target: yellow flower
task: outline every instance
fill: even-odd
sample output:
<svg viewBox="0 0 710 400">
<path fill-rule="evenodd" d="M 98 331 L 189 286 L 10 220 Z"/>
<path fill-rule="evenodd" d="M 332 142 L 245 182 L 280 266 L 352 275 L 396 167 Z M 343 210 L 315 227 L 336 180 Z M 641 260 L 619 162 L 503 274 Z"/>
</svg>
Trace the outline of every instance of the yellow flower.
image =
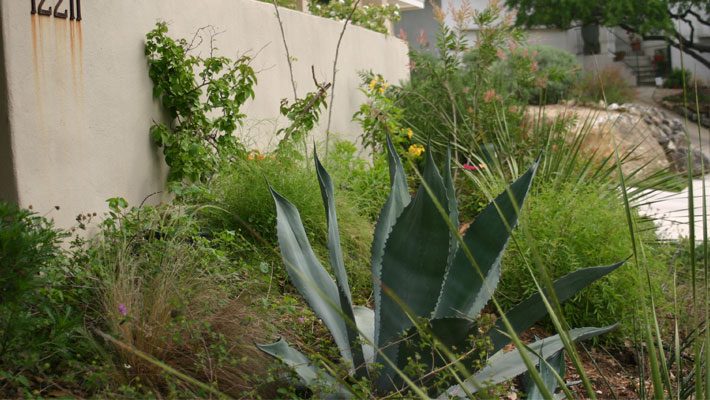
<svg viewBox="0 0 710 400">
<path fill-rule="evenodd" d="M 413 136 L 413 132 L 411 128 L 408 128 L 406 133 L 408 138 L 409 139 L 411 140 Z"/>
<path fill-rule="evenodd" d="M 374 90 L 375 86 L 376 86 L 378 82 L 379 81 L 375 78 L 370 81 L 369 86 L 370 90 Z"/>
<path fill-rule="evenodd" d="M 385 89 L 384 87 L 380 87 L 379 90 L 380 94 L 384 94 L 385 90 Z"/>
<path fill-rule="evenodd" d="M 415 157 L 419 157 L 425 150 L 425 148 L 421 145 L 417 144 L 413 144 L 408 148 L 408 152 L 411 156 Z"/>
</svg>

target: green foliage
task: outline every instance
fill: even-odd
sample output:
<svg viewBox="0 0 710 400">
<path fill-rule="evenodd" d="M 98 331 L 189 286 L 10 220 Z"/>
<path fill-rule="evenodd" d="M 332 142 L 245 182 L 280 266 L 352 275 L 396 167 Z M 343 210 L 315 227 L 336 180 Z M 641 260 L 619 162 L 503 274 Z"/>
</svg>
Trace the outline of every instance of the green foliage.
<svg viewBox="0 0 710 400">
<path fill-rule="evenodd" d="M 214 54 L 216 48 L 210 48 L 210 56 L 205 58 L 190 54 L 194 44 L 184 39 L 175 40 L 167 35 L 168 30 L 167 23 L 159 22 L 154 30 L 146 35 L 145 54 L 148 60 L 149 75 L 154 84 L 153 95 L 160 100 L 171 120 L 169 124 L 156 123 L 151 127 L 150 136 L 158 146 L 162 147 L 166 162 L 170 168 L 168 179 L 173 183 L 203 181 L 211 176 L 222 161 L 230 161 L 245 151 L 233 135 L 244 116 L 239 110 L 246 101 L 254 96 L 253 86 L 256 82 L 256 76 L 250 64 L 250 57 L 244 55 L 235 61 Z M 201 31 L 196 34 L 195 40 L 202 42 Z M 212 47 L 215 32 L 209 39 Z"/>
<path fill-rule="evenodd" d="M 224 211 L 205 209 L 201 214 L 206 216 L 209 229 L 217 230 L 226 229 L 234 231 L 248 240 L 254 247 L 246 250 L 247 257 L 253 258 L 256 263 L 263 261 L 275 264 L 273 250 L 276 234 L 276 213 L 274 208 L 268 205 L 271 201 L 266 181 L 291 198 L 299 206 L 306 231 L 315 243 L 315 250 L 322 255 L 326 254 L 326 246 L 322 238 L 325 236 L 325 215 L 322 209 L 322 202 L 317 183 L 312 180 L 312 170 L 304 168 L 303 164 L 286 156 L 276 155 L 257 156 L 251 159 L 237 161 L 221 173 L 210 185 L 210 194 L 208 198 L 201 198 L 200 203 L 213 204 Z M 344 227 L 343 253 L 356 278 L 355 285 L 357 295 L 364 298 L 368 297 L 367 279 L 365 267 L 367 263 L 366 256 L 372 228 L 371 224 L 347 195 L 341 195 L 336 198 L 340 211 L 339 217 Z"/>
<path fill-rule="evenodd" d="M 462 238 L 456 235 L 458 216 L 449 155 L 442 177 L 428 151 L 421 185 L 414 197 L 410 197 L 403 168 L 392 143 L 388 140 L 391 191 L 376 226 L 372 249 L 372 268 L 375 310 L 353 305 L 340 246 L 339 225 L 335 214 L 334 183 L 316 157 L 316 169 L 328 223 L 327 242 L 334 279 L 326 272 L 311 247 L 297 208 L 270 187 L 277 209 L 277 230 L 281 253 L 291 281 L 332 334 L 346 367 L 356 380 L 371 378 L 375 393 L 383 394 L 410 390 L 418 396 L 425 395 L 422 389 L 435 396 L 445 390 L 452 395 L 476 392 L 482 382 L 498 383 L 523 373 L 528 365 L 538 365 L 520 351 L 494 354 L 489 365 L 459 385 L 446 389 L 450 383 L 444 374 L 428 374 L 433 370 L 445 370 L 451 358 L 468 368 L 481 366 L 479 355 L 485 355 L 486 348 L 471 348 L 478 340 L 470 340 L 483 325 L 476 326 L 474 320 L 491 298 L 500 276 L 500 260 L 512 229 L 517 223 L 517 205 L 522 205 L 529 189 L 536 166 L 525 173 L 484 209 Z M 309 386 L 325 386 L 325 392 L 341 396 L 352 392 L 282 339 L 274 344 L 258 346 L 265 352 L 283 361 Z M 547 313 L 540 294 L 534 294 L 506 315 L 513 338 Z M 580 289 L 617 268 L 620 264 L 607 267 L 586 269 L 573 278 L 567 277 L 555 283 L 553 288 L 559 301 L 565 301 Z M 561 338 L 556 336 L 531 344 L 540 351 L 556 353 L 563 348 Z M 502 349 L 511 339 L 498 332 L 504 327 L 496 326 L 482 335 L 492 341 L 495 351 Z M 614 328 L 584 328 L 568 332 L 571 340 L 595 336 Z M 408 384 L 402 375 L 411 380 Z"/>
<path fill-rule="evenodd" d="M 625 25 L 645 33 L 655 30 L 672 28 L 672 20 L 668 10 L 674 5 L 684 3 L 691 3 L 702 4 L 704 0 L 602 0 L 590 2 L 583 0 L 571 0 L 562 5 L 554 0 L 505 0 L 506 6 L 517 10 L 517 22 L 522 25 L 531 26 L 551 26 L 566 29 L 581 22 L 582 24 L 597 23 L 604 26 L 612 26 Z"/>
<path fill-rule="evenodd" d="M 373 165 L 370 165 L 356 154 L 357 150 L 356 146 L 346 141 L 340 141 L 335 143 L 329 154 L 327 161 L 328 168 L 338 186 L 339 192 L 349 199 L 360 214 L 365 216 L 372 221 L 376 221 L 389 191 L 389 173 L 386 156 L 380 155 L 374 155 Z"/>
<path fill-rule="evenodd" d="M 0 273 L 0 304 L 8 306 L 19 301 L 34 290 L 38 280 L 38 273 L 53 263 L 60 255 L 59 242 L 64 235 L 53 227 L 50 221 L 37 215 L 32 211 L 20 209 L 12 204 L 0 202 L 0 265 L 3 269 Z"/>
<path fill-rule="evenodd" d="M 623 201 L 616 194 L 594 184 L 580 185 L 565 184 L 556 186 L 543 186 L 529 197 L 516 238 L 517 245 L 510 248 L 503 261 L 504 271 L 499 287 L 501 301 L 508 308 L 536 291 L 526 265 L 529 260 L 539 257 L 539 262 L 551 278 L 555 279 L 590 265 L 604 265 L 630 256 L 630 240 Z M 633 327 L 632 322 L 638 311 L 638 304 L 644 300 L 644 282 L 639 281 L 639 274 L 631 263 L 591 286 L 563 306 L 566 319 L 571 326 L 601 325 L 622 321 L 623 334 L 631 334 Z M 648 249 L 647 259 L 653 280 L 653 287 L 657 290 L 666 279 L 664 262 L 665 256 L 660 247 Z M 652 224 L 648 221 L 641 240 L 651 243 L 655 241 Z M 536 271 L 539 280 L 543 278 L 541 271 Z"/>
<path fill-rule="evenodd" d="M 710 50 L 705 44 L 698 40 L 696 29 L 707 24 L 707 16 L 710 12 L 710 3 L 706 0 L 598 0 L 594 1 L 578 0 L 568 0 L 561 4 L 558 0 L 505 0 L 505 5 L 516 11 L 517 23 L 529 27 L 556 27 L 564 30 L 581 25 L 608 27 L 620 26 L 629 32 L 639 35 L 648 40 L 663 40 L 673 47 L 681 50 L 685 55 L 710 68 L 707 54 Z"/>
<path fill-rule="evenodd" d="M 493 67 L 503 53 L 502 48 L 508 47 L 516 48 L 523 38 L 523 32 L 512 25 L 511 21 L 497 5 L 493 4 L 481 11 L 471 14 L 463 10 L 454 10 L 452 16 L 458 27 L 452 28 L 442 24 L 436 38 L 436 56 L 426 49 L 409 51 L 412 69 L 410 81 L 390 90 L 396 106 L 404 110 L 403 115 L 404 126 L 412 129 L 419 145 L 431 139 L 432 149 L 441 156 L 448 145 L 452 146 L 456 160 L 463 160 L 483 143 L 490 141 L 497 132 L 504 128 L 516 130 L 521 120 L 523 111 L 516 97 L 500 91 L 500 83 L 493 72 Z M 477 25 L 479 34 L 474 45 L 467 42 L 465 29 L 466 25 Z M 507 79 L 531 80 L 529 66 L 526 72 L 525 68 L 516 69 L 514 76 L 506 76 Z"/>
<path fill-rule="evenodd" d="M 622 75 L 619 69 L 612 67 L 607 67 L 598 71 L 585 72 L 574 87 L 575 97 L 583 101 L 597 102 L 601 100 L 605 100 L 609 104 L 615 103 L 620 104 L 630 102 L 634 100 L 636 92 L 634 87 L 628 84 Z"/>
<path fill-rule="evenodd" d="M 89 281 L 87 271 L 82 267 L 80 258 L 73 258 L 60 248 L 60 242 L 69 235 L 55 228 L 52 222 L 32 212 L 0 201 L 0 321 L 0 397 L 33 397 L 57 385 L 69 391 L 89 392 L 99 389 L 107 378 L 103 355 L 84 328 L 84 321 L 93 318 L 87 311 L 89 302 L 87 298 Z"/>
<path fill-rule="evenodd" d="M 289 104 L 287 99 L 281 99 L 280 113 L 288 119 L 291 123 L 288 127 L 280 129 L 277 134 L 284 134 L 279 146 L 282 150 L 288 145 L 294 143 L 299 143 L 305 140 L 308 134 L 315 126 L 319 120 L 322 108 L 327 108 L 326 98 L 327 92 L 332 84 L 324 84 L 316 83 L 318 88 L 316 92 L 310 92 L 303 98 L 294 100 L 293 104 Z"/>
<path fill-rule="evenodd" d="M 262 355 L 253 350 L 252 340 L 266 333 L 268 325 L 256 324 L 247 302 L 241 303 L 236 301 L 244 292 L 248 275 L 257 271 L 257 267 L 248 268 L 231 257 L 245 246 L 241 237 L 229 230 L 205 232 L 199 224 L 192 207 L 171 205 L 132 207 L 119 198 L 109 199 L 110 212 L 99 226 L 99 231 L 87 244 L 84 264 L 90 270 L 94 284 L 90 299 L 99 315 L 93 326 L 116 341 L 105 341 L 105 347 L 111 354 L 117 373 L 106 389 L 112 391 L 126 392 L 138 397 L 154 396 L 202 398 L 208 393 L 171 374 L 169 368 L 176 369 L 197 381 L 216 387 L 232 396 L 254 397 L 255 393 L 246 390 L 260 387 L 253 375 L 266 373 Z M 156 361 L 151 363 L 137 353 L 145 353 Z M 256 287 L 258 279 L 248 282 Z"/>
<path fill-rule="evenodd" d="M 351 21 L 354 24 L 384 34 L 388 34 L 388 24 L 393 24 L 400 20 L 400 12 L 398 6 L 389 4 L 383 5 L 359 5 L 353 12 L 356 2 L 353 0 L 343 0 L 324 2 L 316 0 L 309 0 L 308 5 L 308 10 L 311 14 L 340 21 L 345 20 L 352 14 Z"/>
<path fill-rule="evenodd" d="M 673 69 L 666 78 L 664 82 L 664 87 L 669 88 L 679 89 L 683 89 L 688 87 L 692 87 L 692 74 L 689 70 L 685 70 L 678 68 L 673 68 Z M 689 98 L 689 102 L 694 103 L 694 99 Z"/>
<path fill-rule="evenodd" d="M 353 119 L 361 124 L 363 134 L 361 139 L 363 147 L 372 151 L 374 155 L 383 153 L 386 147 L 386 137 L 390 137 L 401 155 L 409 154 L 413 157 L 418 157 L 422 154 L 417 150 L 422 149 L 421 145 L 413 144 L 414 133 L 412 129 L 404 127 L 404 110 L 397 105 L 391 95 L 386 94 L 390 86 L 380 74 L 364 73 L 362 77 L 363 81 L 360 90 L 367 98 L 367 102 L 361 104 L 359 111 L 354 114 Z"/>
<path fill-rule="evenodd" d="M 501 90 L 505 93 L 513 93 L 523 101 L 533 104 L 554 104 L 570 96 L 572 88 L 579 78 L 581 67 L 574 55 L 564 50 L 549 46 L 539 45 L 520 49 L 515 48 L 507 53 L 504 60 L 499 61 L 494 68 L 497 78 L 503 86 Z M 529 78 L 523 80 L 510 78 L 522 76 L 518 71 L 526 67 L 530 69 Z"/>
</svg>

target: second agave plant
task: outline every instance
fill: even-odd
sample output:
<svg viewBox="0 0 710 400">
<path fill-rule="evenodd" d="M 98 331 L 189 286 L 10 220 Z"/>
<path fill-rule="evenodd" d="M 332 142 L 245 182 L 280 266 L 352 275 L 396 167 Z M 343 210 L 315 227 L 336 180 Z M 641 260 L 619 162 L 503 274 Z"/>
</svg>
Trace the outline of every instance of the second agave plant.
<svg viewBox="0 0 710 400">
<path fill-rule="evenodd" d="M 331 333 L 352 379 L 369 379 L 374 393 L 385 394 L 410 389 L 432 396 L 452 398 L 474 393 L 487 385 L 498 383 L 526 372 L 522 357 L 528 355 L 537 366 L 541 360 L 558 357 L 564 346 L 559 334 L 528 345 L 523 354 L 518 350 L 503 353 L 503 349 L 511 340 L 509 336 L 523 331 L 548 314 L 542 295 L 536 294 L 509 310 L 484 334 L 493 350 L 484 367 L 477 370 L 472 357 L 456 357 L 456 363 L 470 374 L 461 377 L 459 384 L 450 387 L 433 373 L 452 362 L 450 354 L 476 354 L 472 334 L 478 331 L 477 318 L 492 297 L 501 275 L 501 258 L 536 171 L 537 162 L 487 206 L 469 227 L 462 238 L 458 234 L 458 208 L 451 174 L 450 155 L 445 161 L 442 176 L 428 150 L 421 183 L 413 198 L 409 193 L 402 163 L 388 139 L 391 191 L 376 224 L 371 259 L 374 300 L 374 309 L 353 305 L 347 276 L 341 252 L 332 180 L 316 156 L 315 163 L 327 219 L 330 275 L 312 251 L 296 207 L 271 188 L 277 211 L 277 230 L 280 249 L 290 280 Z M 309 361 L 306 357 L 282 339 L 272 344 L 258 345 L 260 349 L 290 366 L 307 386 L 324 388 L 324 395 L 350 398 L 349 378 L 338 379 Z M 618 268 L 622 263 L 612 265 L 580 269 L 552 283 L 558 301 L 565 301 L 589 284 Z M 610 331 L 614 326 L 571 329 L 568 334 L 571 340 L 582 340 Z M 418 369 L 406 368 L 413 360 L 423 367 Z"/>
</svg>

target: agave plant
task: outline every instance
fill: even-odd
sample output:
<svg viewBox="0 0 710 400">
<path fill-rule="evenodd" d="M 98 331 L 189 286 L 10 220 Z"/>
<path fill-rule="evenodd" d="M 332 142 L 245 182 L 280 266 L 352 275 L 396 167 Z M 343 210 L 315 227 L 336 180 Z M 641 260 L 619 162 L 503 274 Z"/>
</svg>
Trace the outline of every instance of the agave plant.
<svg viewBox="0 0 710 400">
<path fill-rule="evenodd" d="M 470 336 L 478 330 L 476 319 L 493 294 L 501 273 L 501 258 L 537 168 L 537 162 L 487 206 L 469 227 L 462 237 L 458 235 L 458 211 L 451 174 L 451 160 L 448 154 L 442 176 L 428 150 L 421 184 L 413 198 L 409 194 L 402 163 L 388 139 L 391 191 L 376 224 L 371 255 L 374 301 L 374 309 L 353 305 L 340 245 L 334 198 L 333 182 L 316 155 L 315 165 L 327 217 L 329 260 L 335 279 L 326 271 L 311 248 L 296 207 L 274 190 L 270 189 L 276 205 L 279 247 L 290 279 L 309 305 L 330 331 L 342 357 L 353 378 L 370 378 L 375 393 L 386 394 L 409 386 L 427 387 L 427 380 L 403 372 L 414 357 L 431 371 L 447 363 L 446 349 L 455 349 L 457 353 L 468 354 L 473 344 Z M 511 309 L 486 333 L 494 352 L 485 366 L 450 388 L 429 387 L 427 395 L 440 395 L 445 398 L 474 393 L 485 384 L 497 383 L 527 372 L 519 349 L 507 353 L 502 350 L 512 340 L 503 324 L 504 318 L 515 333 L 522 332 L 548 313 L 542 297 L 539 292 Z M 350 394 L 346 385 L 309 361 L 307 357 L 281 339 L 273 344 L 259 345 L 260 349 L 290 366 L 307 386 L 324 385 L 333 395 L 346 397 Z M 619 267 L 622 263 L 587 268 L 573 272 L 553 283 L 553 288 L 559 302 L 570 298 L 581 289 Z M 533 343 L 521 350 L 534 355 L 535 365 L 558 354 L 564 346 L 559 334 Z M 581 340 L 610 331 L 614 326 L 571 329 L 570 340 Z"/>
</svg>

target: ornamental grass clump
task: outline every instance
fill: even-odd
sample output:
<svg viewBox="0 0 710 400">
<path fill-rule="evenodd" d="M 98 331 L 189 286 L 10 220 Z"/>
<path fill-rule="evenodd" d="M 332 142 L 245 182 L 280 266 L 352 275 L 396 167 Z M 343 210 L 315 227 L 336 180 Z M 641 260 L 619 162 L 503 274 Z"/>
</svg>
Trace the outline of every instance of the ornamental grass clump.
<svg viewBox="0 0 710 400">
<path fill-rule="evenodd" d="M 500 313 L 500 307 L 493 295 L 501 273 L 501 258 L 536 171 L 537 162 L 486 207 L 461 237 L 458 232 L 458 210 L 450 169 L 451 160 L 448 152 L 443 177 L 436 166 L 430 151 L 426 151 L 426 160 L 419 187 L 413 198 L 409 193 L 402 164 L 391 141 L 387 140 L 389 159 L 391 190 L 375 228 L 371 261 L 375 309 L 354 305 L 341 252 L 332 181 L 316 156 L 316 170 L 327 217 L 329 259 L 335 279 L 324 268 L 313 252 L 296 208 L 271 187 L 277 211 L 277 231 L 281 253 L 292 282 L 333 336 L 347 372 L 345 377 L 334 376 L 335 367 L 326 362 L 328 373 L 282 339 L 259 348 L 290 366 L 305 385 L 323 391 L 322 396 L 349 397 L 364 387 L 377 394 L 403 393 L 420 397 L 439 396 L 446 398 L 470 395 L 488 386 L 510 379 L 527 371 L 543 395 L 550 397 L 552 390 L 544 383 L 536 366 L 543 360 L 551 359 L 566 349 L 577 363 L 572 341 L 585 339 L 613 330 L 615 325 L 600 328 L 590 327 L 568 330 L 557 324 L 559 334 L 524 346 L 517 335 L 545 316 L 552 308 L 549 298 L 557 302 L 565 301 L 589 284 L 619 267 L 622 263 L 579 270 L 549 284 L 543 294 L 535 293 L 503 315 L 488 328 L 477 319 L 490 299 Z M 481 368 L 481 356 L 489 347 L 494 353 Z M 511 340 L 518 348 L 510 352 L 501 351 Z M 482 335 L 489 345 L 481 347 L 481 341 L 474 339 Z"/>
</svg>

